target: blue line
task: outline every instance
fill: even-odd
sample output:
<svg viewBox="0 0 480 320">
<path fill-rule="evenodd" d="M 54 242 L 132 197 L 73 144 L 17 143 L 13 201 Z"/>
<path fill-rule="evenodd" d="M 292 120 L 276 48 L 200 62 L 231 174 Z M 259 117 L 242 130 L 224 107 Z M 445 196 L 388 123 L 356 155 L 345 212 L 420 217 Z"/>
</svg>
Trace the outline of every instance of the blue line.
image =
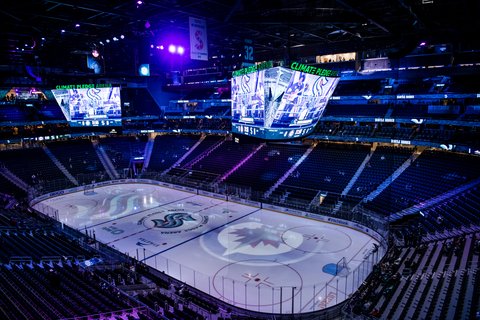
<svg viewBox="0 0 480 320">
<path fill-rule="evenodd" d="M 187 199 L 193 197 L 197 196 L 198 195 L 194 195 L 184 198 L 175 200 L 171 202 L 162 204 L 158 206 L 146 209 L 121 217 L 120 217 L 116 219 L 106 221 L 86 228 L 87 229 L 91 228 L 107 223 L 131 216 L 153 209 L 161 207 L 175 202 Z"/>
<path fill-rule="evenodd" d="M 172 247 L 157 253 L 146 258 L 140 261 L 144 261 L 150 259 L 150 258 L 163 253 L 172 249 L 188 242 L 195 239 L 205 235 L 213 231 L 223 227 L 229 224 L 248 216 L 262 209 L 261 208 L 256 210 L 238 218 L 228 222 L 224 224 L 214 228 L 204 233 L 198 235 L 192 238 L 178 244 Z"/>
</svg>

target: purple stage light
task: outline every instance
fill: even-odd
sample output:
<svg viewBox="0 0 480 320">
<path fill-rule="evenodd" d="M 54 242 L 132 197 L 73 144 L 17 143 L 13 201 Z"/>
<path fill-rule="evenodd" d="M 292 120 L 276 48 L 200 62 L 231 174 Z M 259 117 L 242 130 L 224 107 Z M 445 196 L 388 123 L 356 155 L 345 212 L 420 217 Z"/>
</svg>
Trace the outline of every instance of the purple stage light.
<svg viewBox="0 0 480 320">
<path fill-rule="evenodd" d="M 177 52 L 181 55 L 183 55 L 184 51 L 184 48 L 181 46 L 179 46 L 177 50 Z"/>
<path fill-rule="evenodd" d="M 79 25 L 78 23 L 74 26 L 78 28 L 79 26 L 80 28 L 80 23 Z"/>
<path fill-rule="evenodd" d="M 120 37 L 121 40 L 122 38 L 122 40 L 126 37 L 122 34 Z"/>
<path fill-rule="evenodd" d="M 177 48 L 173 45 L 170 45 L 168 49 L 170 53 L 175 53 L 176 49 Z"/>
<path fill-rule="evenodd" d="M 421 41 L 420 46 L 425 46 L 426 44 L 426 42 L 422 42 Z"/>
<path fill-rule="evenodd" d="M 61 33 L 65 33 L 65 30 L 63 29 L 62 28 Z"/>
<path fill-rule="evenodd" d="M 142 5 L 143 3 L 143 1 L 139 0 L 137 1 L 137 5 Z"/>
<path fill-rule="evenodd" d="M 154 47 L 153 43 L 151 46 L 152 50 Z"/>
<path fill-rule="evenodd" d="M 162 46 L 161 44 L 160 49 L 163 50 L 164 48 L 163 44 Z"/>
</svg>

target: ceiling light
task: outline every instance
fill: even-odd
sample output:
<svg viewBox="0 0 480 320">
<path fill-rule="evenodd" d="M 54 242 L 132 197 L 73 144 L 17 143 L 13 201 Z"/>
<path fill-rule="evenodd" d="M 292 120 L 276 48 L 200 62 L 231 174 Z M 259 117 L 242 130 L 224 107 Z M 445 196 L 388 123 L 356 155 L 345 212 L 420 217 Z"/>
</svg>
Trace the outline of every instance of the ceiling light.
<svg viewBox="0 0 480 320">
<path fill-rule="evenodd" d="M 126 37 L 122 34 L 120 37 L 121 40 L 122 38 L 122 40 Z"/>
<path fill-rule="evenodd" d="M 77 28 L 81 27 L 79 26 L 81 25 L 77 23 L 75 26 Z"/>
<path fill-rule="evenodd" d="M 181 56 L 184 52 L 184 48 L 181 46 L 179 46 L 177 51 Z"/>
<path fill-rule="evenodd" d="M 108 39 L 106 39 L 106 43 L 110 43 L 110 40 Z"/>
<path fill-rule="evenodd" d="M 170 53 L 175 53 L 176 49 L 177 48 L 173 45 L 170 45 L 168 49 Z"/>
<path fill-rule="evenodd" d="M 118 38 L 117 37 L 113 37 L 113 41 L 118 41 Z"/>
<path fill-rule="evenodd" d="M 62 28 L 61 33 L 65 33 L 65 30 L 63 29 Z"/>
</svg>

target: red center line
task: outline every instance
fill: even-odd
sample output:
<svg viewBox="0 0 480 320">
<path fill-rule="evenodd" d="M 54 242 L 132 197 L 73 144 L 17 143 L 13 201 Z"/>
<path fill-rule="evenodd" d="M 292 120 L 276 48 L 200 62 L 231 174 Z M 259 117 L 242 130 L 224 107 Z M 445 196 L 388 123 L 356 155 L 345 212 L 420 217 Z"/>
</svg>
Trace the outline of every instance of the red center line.
<svg viewBox="0 0 480 320">
<path fill-rule="evenodd" d="M 123 237 L 106 243 L 106 245 L 108 245 L 114 242 L 116 242 L 143 232 L 156 228 L 154 226 L 134 233 Z M 194 212 L 192 213 L 197 213 L 214 207 L 219 205 L 225 203 L 225 201 L 218 204 L 210 206 Z M 164 222 L 162 225 L 168 224 L 169 222 L 177 220 L 182 218 L 178 218 L 167 222 Z"/>
</svg>

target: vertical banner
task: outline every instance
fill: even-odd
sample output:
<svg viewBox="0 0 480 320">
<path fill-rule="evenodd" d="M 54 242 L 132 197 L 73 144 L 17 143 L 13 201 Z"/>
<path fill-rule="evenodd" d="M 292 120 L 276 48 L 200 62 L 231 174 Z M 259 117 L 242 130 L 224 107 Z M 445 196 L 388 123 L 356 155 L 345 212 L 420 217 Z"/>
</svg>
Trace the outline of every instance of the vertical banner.
<svg viewBox="0 0 480 320">
<path fill-rule="evenodd" d="M 190 44 L 190 54 L 192 60 L 199 60 L 208 61 L 208 56 L 207 33 L 206 22 L 205 20 L 189 17 Z"/>
<path fill-rule="evenodd" d="M 254 41 L 250 39 L 244 39 L 243 53 L 242 54 L 243 60 L 242 58 L 243 63 L 243 67 L 246 67 L 251 66 L 255 64 L 255 48 Z"/>
</svg>

